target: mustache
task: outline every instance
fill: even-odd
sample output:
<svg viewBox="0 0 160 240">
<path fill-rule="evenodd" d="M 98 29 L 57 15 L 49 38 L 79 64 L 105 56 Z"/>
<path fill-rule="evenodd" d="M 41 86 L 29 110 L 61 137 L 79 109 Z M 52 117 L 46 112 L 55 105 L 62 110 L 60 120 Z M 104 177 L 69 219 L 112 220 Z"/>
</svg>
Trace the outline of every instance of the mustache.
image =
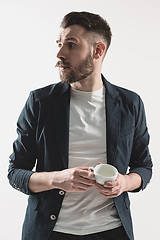
<svg viewBox="0 0 160 240">
<path fill-rule="evenodd" d="M 68 62 L 64 62 L 63 60 L 59 61 L 58 61 L 55 66 L 56 67 L 58 67 L 62 66 L 71 68 L 70 64 Z"/>
</svg>

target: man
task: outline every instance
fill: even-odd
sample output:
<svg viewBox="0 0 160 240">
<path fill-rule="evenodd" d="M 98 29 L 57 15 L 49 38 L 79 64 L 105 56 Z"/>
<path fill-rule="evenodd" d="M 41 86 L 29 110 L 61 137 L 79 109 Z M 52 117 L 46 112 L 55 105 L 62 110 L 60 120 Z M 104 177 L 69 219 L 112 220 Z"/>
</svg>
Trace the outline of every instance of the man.
<svg viewBox="0 0 160 240">
<path fill-rule="evenodd" d="M 57 56 L 59 60 L 56 65 L 60 72 L 61 82 L 36 90 L 31 93 L 19 118 L 17 126 L 18 137 L 14 144 L 10 162 L 8 177 L 11 185 L 18 190 L 30 195 L 28 201 L 28 205 L 23 226 L 22 239 L 27 240 L 69 239 L 78 240 L 82 239 L 87 240 L 100 239 L 117 240 L 134 239 L 129 204 L 128 191 L 136 192 L 145 188 L 151 178 L 152 172 L 152 163 L 148 148 L 149 137 L 146 125 L 143 103 L 138 95 L 128 90 L 110 84 L 101 73 L 102 63 L 111 41 L 111 31 L 107 22 L 98 15 L 86 12 L 71 12 L 64 17 L 57 42 L 59 49 Z M 93 173 L 88 168 L 99 163 L 97 162 L 108 163 L 115 166 L 119 173 L 117 179 L 113 182 L 106 182 L 103 187 L 95 182 Z M 36 172 L 32 171 L 36 165 Z"/>
</svg>

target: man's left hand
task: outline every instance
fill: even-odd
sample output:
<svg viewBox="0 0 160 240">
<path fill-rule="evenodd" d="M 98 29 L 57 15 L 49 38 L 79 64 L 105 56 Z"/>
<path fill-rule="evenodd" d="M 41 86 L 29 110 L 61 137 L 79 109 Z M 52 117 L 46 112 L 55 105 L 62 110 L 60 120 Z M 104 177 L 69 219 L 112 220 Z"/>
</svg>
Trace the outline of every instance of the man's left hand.
<svg viewBox="0 0 160 240">
<path fill-rule="evenodd" d="M 127 191 L 128 181 L 127 182 L 128 175 L 123 175 L 119 173 L 118 174 L 117 179 L 115 181 L 111 182 L 105 182 L 105 184 L 103 185 L 101 185 L 97 183 L 96 182 L 95 186 L 102 195 L 108 198 L 112 198 L 117 197 L 123 193 L 123 192 Z"/>
</svg>

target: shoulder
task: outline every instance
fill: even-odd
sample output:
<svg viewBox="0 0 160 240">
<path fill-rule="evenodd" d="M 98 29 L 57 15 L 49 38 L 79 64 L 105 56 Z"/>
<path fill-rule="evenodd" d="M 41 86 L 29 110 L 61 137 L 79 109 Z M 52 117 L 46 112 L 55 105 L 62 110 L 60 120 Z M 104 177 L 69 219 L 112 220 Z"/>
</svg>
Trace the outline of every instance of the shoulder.
<svg viewBox="0 0 160 240">
<path fill-rule="evenodd" d="M 33 100 L 36 102 L 46 101 L 49 100 L 58 95 L 59 96 L 65 91 L 70 87 L 62 82 L 57 82 L 59 83 L 55 83 L 38 89 L 36 89 L 30 92 L 31 97 L 35 99 Z"/>
<path fill-rule="evenodd" d="M 129 112 L 133 114 L 137 113 L 137 115 L 139 111 L 143 110 L 144 107 L 143 102 L 140 96 L 135 92 L 128 89 L 124 88 L 120 86 L 115 85 L 109 82 L 103 77 L 103 81 L 106 88 L 107 96 L 108 100 L 111 99 L 115 102 L 119 102 L 121 107 L 122 111 L 126 113 L 127 112 Z"/>
<path fill-rule="evenodd" d="M 33 96 L 34 96 L 35 101 L 43 100 L 44 99 L 48 98 L 54 94 L 54 90 L 56 86 L 58 83 L 54 83 L 56 84 L 52 84 L 38 89 L 32 90 L 30 94 Z"/>
<path fill-rule="evenodd" d="M 137 102 L 138 101 L 139 103 L 140 96 L 135 92 L 131 90 L 118 86 L 112 84 L 113 87 L 117 90 L 119 94 L 119 98 L 124 102 L 133 103 L 133 102 Z"/>
<path fill-rule="evenodd" d="M 103 77 L 103 81 L 106 88 L 107 94 L 110 98 L 115 99 L 125 104 L 129 104 L 138 103 L 140 99 L 140 96 L 136 93 L 135 92 L 130 90 L 113 84 L 108 81 Z"/>
<path fill-rule="evenodd" d="M 121 103 L 121 108 L 123 111 L 124 112 L 135 114 L 136 118 L 138 117 L 139 113 L 140 112 L 144 112 L 144 104 L 140 96 L 136 92 L 129 90 L 125 88 L 114 85 L 113 86 L 118 92 L 117 100 Z"/>
<path fill-rule="evenodd" d="M 102 79 L 107 92 L 108 96 L 112 98 L 112 99 L 119 98 L 119 100 L 130 102 L 136 101 L 139 97 L 140 96 L 136 93 L 128 89 L 124 88 L 120 86 L 115 85 L 111 83 L 107 80 L 106 80 L 104 76 L 102 74 Z"/>
</svg>

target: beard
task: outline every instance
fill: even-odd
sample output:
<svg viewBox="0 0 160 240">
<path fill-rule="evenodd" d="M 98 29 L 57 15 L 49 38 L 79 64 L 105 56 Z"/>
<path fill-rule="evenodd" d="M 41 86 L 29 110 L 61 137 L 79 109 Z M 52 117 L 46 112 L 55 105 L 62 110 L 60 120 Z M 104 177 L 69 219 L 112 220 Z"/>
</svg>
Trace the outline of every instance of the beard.
<svg viewBox="0 0 160 240">
<path fill-rule="evenodd" d="M 70 65 L 70 64 L 66 62 L 63 60 L 59 61 L 56 65 L 57 66 L 62 65 L 66 67 L 67 68 L 66 72 L 62 70 L 62 72 L 60 69 L 60 77 L 63 82 L 66 83 L 70 84 L 76 82 L 80 81 L 86 78 L 92 74 L 95 69 L 93 62 L 93 60 L 90 53 L 89 53 L 85 59 L 80 62 L 78 66 L 73 69 Z"/>
</svg>

